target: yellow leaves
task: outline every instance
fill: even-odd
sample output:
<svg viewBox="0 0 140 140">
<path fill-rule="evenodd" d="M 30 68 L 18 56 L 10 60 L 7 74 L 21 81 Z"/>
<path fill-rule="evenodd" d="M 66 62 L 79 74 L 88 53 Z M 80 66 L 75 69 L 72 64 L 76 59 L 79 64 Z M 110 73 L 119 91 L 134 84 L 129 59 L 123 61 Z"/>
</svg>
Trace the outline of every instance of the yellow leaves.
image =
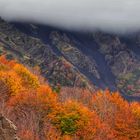
<svg viewBox="0 0 140 140">
<path fill-rule="evenodd" d="M 140 119 L 140 104 L 136 102 L 132 102 L 134 103 L 131 103 L 130 107 L 132 111 L 133 114 L 139 119 Z"/>
<path fill-rule="evenodd" d="M 13 69 L 17 72 L 17 75 L 18 73 L 20 77 L 21 76 L 23 83 L 27 86 L 31 88 L 37 88 L 39 86 L 39 82 L 38 77 L 32 74 L 28 69 L 23 66 L 19 64 L 16 64 Z"/>
<path fill-rule="evenodd" d="M 88 120 L 88 118 L 91 113 L 88 108 L 85 107 L 81 104 L 75 101 L 72 101 L 70 100 L 64 103 L 64 107 L 66 111 L 66 114 L 69 114 L 67 113 L 72 114 L 70 113 L 75 114 L 76 114 L 80 116 L 81 120 L 79 120 L 79 122 L 82 121 L 86 123 Z M 80 126 L 80 123 L 79 124 Z"/>
<path fill-rule="evenodd" d="M 10 71 L 6 72 L 0 71 L 0 81 L 1 81 L 6 85 L 8 89 L 10 94 L 12 95 L 16 95 L 18 93 L 22 90 L 22 84 L 20 83 L 22 83 L 20 78 L 14 71 Z"/>
<path fill-rule="evenodd" d="M 8 60 L 3 56 L 1 56 L 0 59 L 0 81 L 3 82 L 3 85 L 4 83 L 6 88 L 7 86 L 7 89 L 6 91 L 10 92 L 7 94 L 11 95 L 15 95 L 23 91 L 24 90 L 28 90 L 28 88 L 32 88 L 34 90 L 36 88 L 38 88 L 40 83 L 39 82 L 38 77 L 31 73 L 28 69 L 23 66 L 24 65 L 19 64 L 13 60 Z"/>
</svg>

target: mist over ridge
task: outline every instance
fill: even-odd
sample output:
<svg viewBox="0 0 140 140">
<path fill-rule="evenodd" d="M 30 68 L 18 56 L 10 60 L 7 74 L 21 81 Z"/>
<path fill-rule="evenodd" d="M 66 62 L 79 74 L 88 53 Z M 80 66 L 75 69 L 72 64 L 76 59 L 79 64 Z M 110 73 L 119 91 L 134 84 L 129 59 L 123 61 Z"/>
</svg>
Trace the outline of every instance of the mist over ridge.
<svg viewBox="0 0 140 140">
<path fill-rule="evenodd" d="M 86 30 L 90 31 L 95 30 L 100 30 L 104 31 L 120 33 L 129 32 L 134 32 L 140 30 L 140 20 L 139 16 L 140 8 L 140 1 L 138 0 L 75 0 L 77 1 L 71 0 L 0 0 L 0 16 L 6 20 L 11 21 L 16 21 L 33 22 L 41 24 L 49 25 L 66 29 L 75 30 Z"/>
</svg>

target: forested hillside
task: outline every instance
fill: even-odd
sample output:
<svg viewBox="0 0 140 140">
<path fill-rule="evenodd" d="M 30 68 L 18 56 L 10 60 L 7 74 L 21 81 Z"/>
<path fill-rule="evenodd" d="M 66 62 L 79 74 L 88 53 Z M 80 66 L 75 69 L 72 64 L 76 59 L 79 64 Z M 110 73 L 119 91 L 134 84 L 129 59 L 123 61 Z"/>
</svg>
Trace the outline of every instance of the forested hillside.
<svg viewBox="0 0 140 140">
<path fill-rule="evenodd" d="M 9 23 L 1 19 L 0 20 L 0 54 L 3 55 L 3 54 L 9 59 L 17 59 L 20 63 L 25 65 L 29 67 L 39 67 L 41 75 L 47 79 L 50 85 L 54 88 L 60 85 L 63 87 L 73 87 L 86 88 L 94 90 L 99 89 L 104 89 L 108 88 L 112 91 L 118 90 L 126 99 L 133 100 L 140 100 L 140 90 L 139 86 L 140 76 L 140 38 L 140 32 L 134 34 L 128 35 L 122 35 L 112 34 L 101 32 L 86 33 L 76 32 L 69 32 L 65 30 L 62 30 L 51 27 L 40 25 L 21 23 Z"/>
<path fill-rule="evenodd" d="M 9 119 L 12 120 L 17 127 L 18 131 L 18 136 L 23 140 L 140 140 L 140 104 L 137 102 L 133 102 L 129 103 L 120 96 L 119 93 L 113 93 L 108 90 L 100 90 L 92 92 L 87 89 L 79 88 L 64 88 L 58 85 L 57 88 L 51 88 L 45 79 L 40 76 L 38 68 L 34 68 L 30 69 L 20 64 L 14 60 L 7 60 L 5 56 L 1 56 L 0 59 L 0 112 Z"/>
</svg>

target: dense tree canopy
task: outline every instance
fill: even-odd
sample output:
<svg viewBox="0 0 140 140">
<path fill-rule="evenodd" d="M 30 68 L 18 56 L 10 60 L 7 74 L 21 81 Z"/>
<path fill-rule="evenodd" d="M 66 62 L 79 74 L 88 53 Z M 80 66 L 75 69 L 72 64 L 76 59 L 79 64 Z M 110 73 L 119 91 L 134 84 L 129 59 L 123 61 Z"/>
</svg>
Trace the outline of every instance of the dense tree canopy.
<svg viewBox="0 0 140 140">
<path fill-rule="evenodd" d="M 86 89 L 77 89 L 63 88 L 58 95 L 45 81 L 40 80 L 40 76 L 34 74 L 24 66 L 12 60 L 13 61 L 6 60 L 4 56 L 0 56 L 0 111 L 17 125 L 18 129 L 18 133 L 22 140 L 28 140 L 140 140 L 140 105 L 138 102 L 134 102 L 130 103 L 126 101 L 117 93 L 113 93 L 108 90 L 103 91 L 101 90 L 93 93 Z"/>
</svg>

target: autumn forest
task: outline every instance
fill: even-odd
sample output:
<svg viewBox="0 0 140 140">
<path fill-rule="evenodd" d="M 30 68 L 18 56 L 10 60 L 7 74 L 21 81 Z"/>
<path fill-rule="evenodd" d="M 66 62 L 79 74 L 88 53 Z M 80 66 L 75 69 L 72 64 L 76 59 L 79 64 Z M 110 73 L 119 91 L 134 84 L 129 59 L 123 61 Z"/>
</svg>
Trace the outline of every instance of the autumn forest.
<svg viewBox="0 0 140 140">
<path fill-rule="evenodd" d="M 29 69 L 24 66 L 13 60 L 7 60 L 4 56 L 0 56 L 0 112 L 5 115 L 8 119 L 12 120 L 18 129 L 18 136 L 23 140 L 140 140 L 140 104 L 137 102 L 129 102 L 123 99 L 117 92 L 113 93 L 108 90 L 103 91 L 101 90 L 96 91 L 93 93 L 87 89 L 73 88 L 65 88 L 57 87 L 57 89 L 51 88 L 47 82 L 40 76 L 38 68 Z"/>
</svg>

